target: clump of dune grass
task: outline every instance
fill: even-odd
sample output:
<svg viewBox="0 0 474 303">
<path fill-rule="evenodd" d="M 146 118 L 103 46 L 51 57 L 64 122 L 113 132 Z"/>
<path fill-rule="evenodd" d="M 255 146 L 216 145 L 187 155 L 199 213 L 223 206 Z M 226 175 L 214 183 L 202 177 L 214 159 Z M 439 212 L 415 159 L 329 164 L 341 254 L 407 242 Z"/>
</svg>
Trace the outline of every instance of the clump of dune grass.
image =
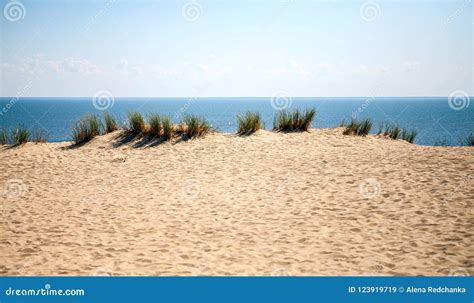
<svg viewBox="0 0 474 303">
<path fill-rule="evenodd" d="M 165 116 L 161 118 L 162 136 L 165 140 L 170 140 L 172 136 L 173 126 L 170 118 L 166 116 Z"/>
<path fill-rule="evenodd" d="M 132 112 L 128 114 L 128 131 L 136 134 L 144 132 L 146 128 L 145 120 L 141 114 L 137 112 Z"/>
<path fill-rule="evenodd" d="M 474 146 L 474 134 L 472 133 L 468 135 L 465 139 L 461 140 L 461 145 L 466 146 Z"/>
<path fill-rule="evenodd" d="M 3 129 L 0 129 L 0 145 L 4 145 L 8 144 L 8 137 L 6 133 Z"/>
<path fill-rule="evenodd" d="M 100 135 L 101 125 L 100 119 L 94 115 L 90 114 L 80 119 L 73 127 L 72 130 L 72 138 L 75 144 L 80 144 L 88 142 L 96 136 Z"/>
<path fill-rule="evenodd" d="M 31 136 L 31 141 L 37 143 L 46 143 L 47 141 L 47 135 L 44 131 L 40 130 L 34 130 Z"/>
<path fill-rule="evenodd" d="M 240 135 L 250 135 L 254 133 L 258 130 L 264 128 L 264 124 L 259 113 L 255 112 L 253 112 L 247 111 L 243 116 L 239 115 L 237 117 L 238 129 L 237 133 Z"/>
<path fill-rule="evenodd" d="M 399 138 L 401 134 L 402 130 L 399 126 L 390 124 L 391 123 L 383 123 L 385 124 L 381 124 L 381 127 L 378 133 L 378 134 L 382 134 L 383 136 L 387 136 L 392 139 L 395 140 L 399 139 Z"/>
<path fill-rule="evenodd" d="M 117 121 L 110 113 L 106 112 L 104 114 L 104 131 L 106 134 L 109 133 L 113 132 L 119 129 L 119 126 Z"/>
<path fill-rule="evenodd" d="M 191 139 L 204 136 L 212 131 L 212 127 L 211 127 L 209 122 L 203 117 L 198 116 L 194 115 L 185 115 L 179 124 L 176 129 L 177 134 L 182 136 L 185 139 Z"/>
<path fill-rule="evenodd" d="M 147 133 L 153 136 L 167 140 L 171 140 L 173 133 L 173 125 L 170 117 L 166 116 L 161 116 L 157 114 L 150 114 L 148 118 L 148 124 Z"/>
<path fill-rule="evenodd" d="M 349 135 L 353 134 L 357 130 L 357 126 L 356 121 L 352 120 L 351 121 L 349 124 L 344 123 L 346 122 L 341 122 L 341 126 L 345 127 L 344 131 L 343 132 L 344 135 Z"/>
<path fill-rule="evenodd" d="M 149 134 L 156 137 L 160 137 L 161 135 L 162 126 L 161 117 L 157 114 L 150 114 L 148 118 L 148 122 L 149 126 L 148 133 Z"/>
<path fill-rule="evenodd" d="M 302 112 L 298 109 L 294 109 L 293 111 L 282 110 L 275 115 L 274 121 L 273 130 L 283 132 L 297 132 L 308 131 L 314 118 L 316 114 L 316 109 L 307 109 Z"/>
<path fill-rule="evenodd" d="M 28 142 L 29 140 L 30 134 L 27 128 L 22 125 L 19 125 L 17 128 L 12 131 L 11 136 L 11 141 L 13 145 L 20 145 Z"/>
<path fill-rule="evenodd" d="M 400 138 L 410 143 L 413 143 L 417 134 L 417 132 L 415 131 L 410 131 L 403 129 L 400 134 Z"/>
<path fill-rule="evenodd" d="M 370 131 L 372 126 L 372 122 L 371 119 L 365 119 L 361 121 L 353 120 L 347 125 L 345 125 L 346 129 L 343 132 L 344 135 L 348 135 L 367 136 Z"/>
<path fill-rule="evenodd" d="M 377 134 L 380 135 L 387 137 L 394 140 L 401 139 L 406 141 L 410 143 L 414 143 L 417 133 L 416 131 L 409 131 L 398 126 L 399 125 L 395 125 L 388 123 L 381 123 L 378 131 Z"/>
<path fill-rule="evenodd" d="M 392 139 L 397 140 L 399 137 L 401 132 L 401 128 L 398 126 L 389 126 L 388 130 L 385 133 Z"/>
</svg>

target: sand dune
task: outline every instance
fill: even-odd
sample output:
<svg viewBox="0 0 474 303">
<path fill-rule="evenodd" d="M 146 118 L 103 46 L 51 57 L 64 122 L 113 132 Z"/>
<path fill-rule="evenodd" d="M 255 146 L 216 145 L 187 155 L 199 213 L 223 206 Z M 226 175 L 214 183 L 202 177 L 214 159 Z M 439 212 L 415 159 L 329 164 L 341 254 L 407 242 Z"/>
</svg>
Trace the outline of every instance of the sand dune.
<svg viewBox="0 0 474 303">
<path fill-rule="evenodd" d="M 2 218 L 0 229 L 0 274 L 5 275 L 422 275 L 474 274 L 474 147 L 426 147 L 370 136 L 366 138 L 342 135 L 342 129 L 316 129 L 308 133 L 284 134 L 259 131 L 256 135 L 244 138 L 229 134 L 215 134 L 192 141 L 137 148 L 130 143 L 115 147 L 117 133 L 99 137 L 83 147 L 68 149 L 69 143 L 26 144 L 20 148 L 0 148 L 0 175 Z"/>
</svg>

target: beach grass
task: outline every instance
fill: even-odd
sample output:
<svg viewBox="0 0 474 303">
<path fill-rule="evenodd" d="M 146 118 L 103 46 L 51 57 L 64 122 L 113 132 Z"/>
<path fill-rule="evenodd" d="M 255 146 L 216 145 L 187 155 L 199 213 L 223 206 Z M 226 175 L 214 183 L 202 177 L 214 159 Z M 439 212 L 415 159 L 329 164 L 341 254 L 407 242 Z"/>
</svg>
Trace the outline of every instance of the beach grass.
<svg viewBox="0 0 474 303">
<path fill-rule="evenodd" d="M 400 136 L 401 132 L 401 128 L 398 126 L 392 126 L 394 127 L 390 127 L 387 133 L 391 139 L 397 140 Z"/>
<path fill-rule="evenodd" d="M 359 121 L 355 120 L 351 120 L 351 122 L 347 125 L 344 126 L 346 127 L 343 133 L 344 135 L 348 135 L 367 136 L 370 131 L 372 127 L 372 123 L 371 119 L 366 119 Z"/>
<path fill-rule="evenodd" d="M 119 126 L 117 121 L 114 116 L 107 112 L 105 112 L 103 116 L 104 118 L 104 132 L 106 133 L 110 133 L 115 131 L 119 129 Z"/>
<path fill-rule="evenodd" d="M 172 139 L 175 135 L 180 136 L 185 140 L 201 137 L 215 130 L 204 117 L 190 114 L 186 114 L 178 124 L 173 124 L 170 117 L 153 113 L 148 116 L 147 123 L 140 112 L 129 112 L 125 130 L 135 134 L 144 134 L 167 140 Z M 76 145 L 89 141 L 96 136 L 100 135 L 102 130 L 105 134 L 120 129 L 118 122 L 110 113 L 104 112 L 104 125 L 100 118 L 92 114 L 87 115 L 76 122 L 72 129 L 72 138 Z M 316 109 L 306 109 L 302 111 L 297 108 L 292 111 L 282 110 L 275 115 L 273 130 L 279 132 L 297 132 L 308 131 L 316 114 Z M 38 143 L 47 142 L 47 133 L 40 131 L 33 131 L 31 134 L 25 126 L 21 125 L 10 133 L 10 138 L 4 130 L 0 129 L 0 145 L 12 144 L 19 145 L 30 141 Z M 264 129 L 264 123 L 259 112 L 249 111 L 242 115 L 237 115 L 238 135 L 251 135 L 260 129 Z M 401 139 L 410 143 L 414 143 L 417 136 L 417 131 L 404 129 L 393 123 L 380 122 L 377 134 L 395 140 Z M 345 128 L 342 134 L 349 135 L 365 136 L 369 134 L 372 128 L 372 120 L 368 118 L 360 121 L 353 119 L 348 125 L 344 120 L 338 125 Z M 466 146 L 474 146 L 474 133 L 460 140 L 460 144 Z M 449 145 L 447 140 L 437 139 L 432 146 L 445 146 Z"/>
<path fill-rule="evenodd" d="M 8 144 L 8 137 L 6 133 L 3 129 L 0 129 L 0 145 L 4 145 Z"/>
<path fill-rule="evenodd" d="M 40 130 L 35 130 L 34 132 L 33 130 L 31 137 L 31 141 L 37 143 L 46 143 L 48 138 L 47 134 L 44 131 Z"/>
<path fill-rule="evenodd" d="M 182 136 L 186 140 L 204 136 L 209 133 L 213 130 L 210 124 L 204 117 L 193 115 L 186 114 L 176 128 L 176 133 Z"/>
<path fill-rule="evenodd" d="M 72 131 L 72 138 L 75 144 L 82 144 L 87 142 L 91 140 L 96 136 L 100 135 L 101 125 L 100 119 L 96 115 L 90 114 L 82 118 L 73 126 Z"/>
<path fill-rule="evenodd" d="M 400 136 L 401 139 L 406 141 L 410 143 L 414 143 L 415 139 L 417 135 L 417 132 L 415 131 L 409 131 L 405 129 L 402 129 Z"/>
<path fill-rule="evenodd" d="M 149 115 L 148 120 L 148 124 L 149 126 L 148 131 L 147 133 L 151 135 L 156 137 L 160 137 L 161 136 L 162 126 L 162 120 L 160 116 L 157 114 L 153 113 Z"/>
<path fill-rule="evenodd" d="M 399 139 L 404 140 L 410 143 L 414 143 L 415 139 L 417 135 L 417 132 L 413 130 L 410 131 L 400 127 L 391 123 L 387 123 L 381 122 L 377 134 L 378 135 L 389 137 L 390 139 L 397 140 Z"/>
<path fill-rule="evenodd" d="M 294 109 L 293 111 L 283 110 L 279 112 L 275 115 L 273 126 L 273 131 L 284 132 L 297 132 L 308 131 L 314 118 L 316 114 L 316 109 L 307 109 L 302 112 L 298 109 Z"/>
<path fill-rule="evenodd" d="M 162 137 L 166 140 L 170 140 L 172 137 L 173 129 L 173 125 L 170 117 L 166 116 L 165 116 L 161 118 L 162 134 L 163 132 Z"/>
<path fill-rule="evenodd" d="M 381 134 L 385 136 L 387 136 L 392 139 L 395 140 L 399 139 L 401 134 L 402 130 L 398 125 L 394 125 L 389 123 L 385 123 L 382 125 L 382 129 Z"/>
<path fill-rule="evenodd" d="M 253 112 L 249 111 L 242 115 L 243 116 L 239 115 L 237 117 L 238 129 L 237 133 L 242 136 L 247 136 L 252 134 L 259 130 L 264 128 L 264 124 L 259 113 L 257 112 Z"/>
<path fill-rule="evenodd" d="M 17 128 L 12 131 L 11 136 L 11 141 L 13 145 L 20 145 L 28 142 L 29 140 L 30 134 L 27 128 L 23 125 L 19 125 Z"/>
<path fill-rule="evenodd" d="M 145 121 L 142 115 L 138 112 L 131 112 L 129 113 L 128 114 L 128 131 L 132 133 L 137 134 L 145 132 L 146 128 L 146 126 Z"/>
</svg>

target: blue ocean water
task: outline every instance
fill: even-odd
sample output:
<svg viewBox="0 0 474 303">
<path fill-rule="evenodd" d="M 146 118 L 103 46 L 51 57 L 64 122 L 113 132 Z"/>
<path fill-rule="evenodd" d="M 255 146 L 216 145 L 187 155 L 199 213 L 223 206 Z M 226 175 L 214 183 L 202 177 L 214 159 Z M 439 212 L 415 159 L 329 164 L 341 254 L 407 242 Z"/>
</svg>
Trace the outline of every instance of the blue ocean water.
<svg viewBox="0 0 474 303">
<path fill-rule="evenodd" d="M 40 129 L 47 132 L 49 141 L 53 142 L 70 140 L 71 128 L 75 121 L 87 113 L 103 114 L 101 108 L 105 108 L 121 120 L 125 120 L 128 111 L 139 111 L 145 115 L 152 112 L 169 115 L 176 123 L 185 112 L 205 116 L 220 132 L 234 132 L 236 128 L 236 115 L 249 110 L 261 112 L 267 130 L 272 128 L 274 116 L 280 106 L 302 109 L 312 107 L 316 108 L 317 115 L 312 127 L 320 128 L 337 127 L 342 120 L 348 121 L 352 118 L 372 118 L 373 122 L 372 132 L 376 132 L 380 122 L 390 122 L 418 133 L 415 144 L 430 145 L 443 141 L 449 145 L 460 145 L 460 141 L 474 131 L 474 106 L 469 106 L 470 99 L 465 100 L 464 104 L 450 104 L 447 97 L 422 97 L 330 98 L 294 98 L 282 100 L 274 100 L 270 98 L 120 98 L 94 103 L 92 98 L 10 98 L 2 97 L 0 101 L 0 128 L 7 130 L 12 129 L 21 123 L 31 130 Z"/>
</svg>

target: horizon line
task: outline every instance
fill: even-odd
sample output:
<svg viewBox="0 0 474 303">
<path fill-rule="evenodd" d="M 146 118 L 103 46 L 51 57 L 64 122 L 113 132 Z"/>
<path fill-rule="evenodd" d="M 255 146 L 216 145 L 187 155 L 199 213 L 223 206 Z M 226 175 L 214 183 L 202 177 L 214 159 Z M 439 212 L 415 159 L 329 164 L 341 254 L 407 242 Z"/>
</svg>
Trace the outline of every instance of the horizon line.
<svg viewBox="0 0 474 303">
<path fill-rule="evenodd" d="M 234 98 L 232 99 L 241 98 L 449 98 L 449 95 L 444 95 L 404 96 L 289 96 L 291 95 L 285 96 L 114 96 L 110 96 L 114 98 L 164 98 L 181 99 L 185 98 L 188 99 L 195 98 L 193 99 L 215 98 Z M 0 98 L 11 99 L 17 98 L 17 99 L 40 98 L 77 98 L 75 99 L 84 98 L 95 98 L 95 96 L 0 96 Z M 474 95 L 470 96 L 468 94 L 467 98 L 474 98 Z"/>
</svg>

